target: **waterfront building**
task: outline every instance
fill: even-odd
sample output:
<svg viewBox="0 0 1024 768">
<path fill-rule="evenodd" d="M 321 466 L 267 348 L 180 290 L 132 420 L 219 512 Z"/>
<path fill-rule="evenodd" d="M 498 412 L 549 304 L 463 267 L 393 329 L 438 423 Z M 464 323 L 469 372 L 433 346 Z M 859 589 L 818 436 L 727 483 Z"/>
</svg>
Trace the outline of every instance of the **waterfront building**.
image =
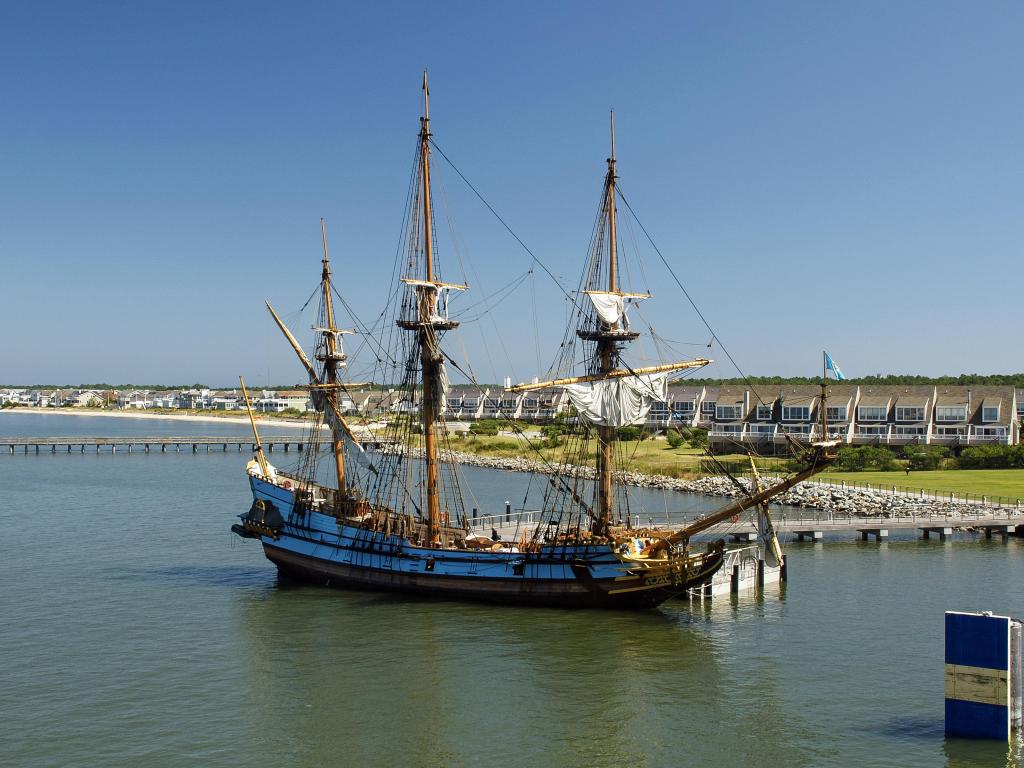
<svg viewBox="0 0 1024 768">
<path fill-rule="evenodd" d="M 131 390 L 129 391 L 119 391 L 116 400 L 118 408 L 123 409 L 146 409 L 155 407 L 152 399 L 148 391 Z"/>
<path fill-rule="evenodd" d="M 173 409 L 179 407 L 179 396 L 177 392 L 173 391 L 161 391 L 154 394 L 152 398 L 152 407 L 157 408 Z"/>
<path fill-rule="evenodd" d="M 485 388 L 477 388 L 453 388 L 448 391 L 446 398 L 447 413 L 446 418 L 450 420 L 477 420 L 481 418 L 484 407 L 484 402 L 488 394 L 489 390 Z"/>
<path fill-rule="evenodd" d="M 366 398 L 362 400 L 360 413 L 365 417 L 378 417 L 402 413 L 413 413 L 417 411 L 419 396 L 416 395 L 415 402 L 411 403 L 404 399 L 404 394 L 393 389 L 387 390 L 377 390 L 369 392 Z"/>
<path fill-rule="evenodd" d="M 864 386 L 837 384 L 828 386 L 827 415 L 828 436 L 847 444 L 899 446 L 908 445 L 943 445 L 955 448 L 983 444 L 1019 444 L 1024 413 L 1018 389 L 1002 386 Z M 712 393 L 710 387 L 701 403 L 697 425 L 707 428 L 712 449 L 721 452 L 756 447 L 760 453 L 784 449 L 788 442 L 806 443 L 820 438 L 820 385 L 774 387 L 722 387 Z"/>
<path fill-rule="evenodd" d="M 5 390 L 0 390 L 0 406 L 10 403 L 13 404 L 18 405 L 22 404 L 21 396 L 22 390 L 7 389 Z"/>
<path fill-rule="evenodd" d="M 221 392 L 213 393 L 210 399 L 209 408 L 213 410 L 240 410 L 243 406 L 243 402 L 241 397 L 233 391 L 228 392 Z M 303 411 L 303 408 L 298 409 Z"/>
<path fill-rule="evenodd" d="M 208 407 L 210 402 L 211 394 L 210 389 L 188 389 L 179 393 L 179 407 L 183 409 L 194 410 L 200 410 Z"/>
<path fill-rule="evenodd" d="M 308 392 L 303 390 L 281 391 L 270 391 L 264 390 L 261 396 L 254 401 L 254 407 L 258 410 L 265 412 L 281 412 L 287 410 L 294 410 L 302 412 L 312 409 Z M 211 398 L 209 407 L 214 407 L 214 401 L 219 400 L 225 403 L 229 402 L 231 398 L 220 397 L 218 398 Z"/>
<path fill-rule="evenodd" d="M 690 386 L 670 386 L 668 390 L 668 399 L 664 402 L 655 402 L 647 416 L 646 426 L 655 429 L 689 427 L 697 422 L 699 405 L 703 400 L 706 388 Z"/>
<path fill-rule="evenodd" d="M 107 404 L 103 394 L 94 390 L 74 390 L 68 398 L 73 407 L 100 407 Z M 34 404 L 38 406 L 38 392 L 37 398 Z"/>
<path fill-rule="evenodd" d="M 483 401 L 482 418 L 489 419 L 518 419 L 521 414 L 521 405 L 525 393 L 509 393 L 500 388 L 488 389 Z"/>
</svg>

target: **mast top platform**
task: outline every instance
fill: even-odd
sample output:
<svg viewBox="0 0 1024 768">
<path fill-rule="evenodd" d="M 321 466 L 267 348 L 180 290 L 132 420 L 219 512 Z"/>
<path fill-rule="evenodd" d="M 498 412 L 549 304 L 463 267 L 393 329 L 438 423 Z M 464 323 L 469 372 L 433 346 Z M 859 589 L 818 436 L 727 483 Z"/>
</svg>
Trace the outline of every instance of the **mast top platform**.
<svg viewBox="0 0 1024 768">
<path fill-rule="evenodd" d="M 607 328 L 599 330 L 585 329 L 580 329 L 576 331 L 578 337 L 586 341 L 600 341 L 604 340 L 617 341 L 632 341 L 638 338 L 641 334 L 638 332 L 620 328 Z"/>
<path fill-rule="evenodd" d="M 415 330 L 423 328 L 432 328 L 436 330 L 451 330 L 459 326 L 458 321 L 441 318 L 435 318 L 424 321 L 417 319 L 410 320 L 404 319 L 400 319 L 396 321 L 396 325 L 401 328 L 408 330 Z"/>
</svg>

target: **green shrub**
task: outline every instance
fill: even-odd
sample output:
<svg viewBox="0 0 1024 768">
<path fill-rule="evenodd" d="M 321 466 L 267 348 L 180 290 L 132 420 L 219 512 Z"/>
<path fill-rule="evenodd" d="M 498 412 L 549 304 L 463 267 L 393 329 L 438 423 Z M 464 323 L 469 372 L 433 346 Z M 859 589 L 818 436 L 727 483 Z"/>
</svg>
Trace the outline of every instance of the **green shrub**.
<svg viewBox="0 0 1024 768">
<path fill-rule="evenodd" d="M 670 447 L 674 449 L 679 448 L 685 443 L 685 440 L 681 434 L 675 429 L 670 429 L 665 432 L 667 442 Z"/>
<path fill-rule="evenodd" d="M 561 446 L 564 442 L 564 438 L 559 434 L 551 434 L 540 441 L 540 448 L 556 448 Z"/>
<path fill-rule="evenodd" d="M 644 432 L 643 428 L 638 426 L 626 426 L 617 429 L 615 435 L 616 439 L 622 441 L 637 441 L 641 439 Z"/>
<path fill-rule="evenodd" d="M 942 464 L 950 456 L 950 450 L 943 446 L 906 446 L 903 450 L 903 454 L 908 462 L 908 466 L 911 470 L 926 471 L 939 469 Z"/>
<path fill-rule="evenodd" d="M 517 450 L 521 447 L 518 442 L 511 440 L 496 440 L 485 443 L 482 443 L 477 446 L 477 450 L 481 452 L 496 452 L 513 450 Z"/>
<path fill-rule="evenodd" d="M 688 434 L 688 442 L 691 448 L 705 448 L 708 444 L 708 430 L 704 428 L 692 428 Z"/>
<path fill-rule="evenodd" d="M 1024 444 L 1015 446 L 995 445 L 970 447 L 963 450 L 958 463 L 962 469 L 989 469 L 1024 468 Z"/>
<path fill-rule="evenodd" d="M 880 446 L 862 446 L 858 447 L 844 447 L 839 450 L 839 457 L 836 463 L 836 469 L 842 471 L 891 471 L 897 468 L 895 457 L 892 451 Z"/>
</svg>

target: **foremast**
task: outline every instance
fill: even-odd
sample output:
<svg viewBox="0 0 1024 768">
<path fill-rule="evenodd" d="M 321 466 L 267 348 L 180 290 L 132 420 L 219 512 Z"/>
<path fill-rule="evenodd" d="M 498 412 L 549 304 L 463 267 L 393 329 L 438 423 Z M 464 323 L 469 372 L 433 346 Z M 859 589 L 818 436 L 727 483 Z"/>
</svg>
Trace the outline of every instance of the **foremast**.
<svg viewBox="0 0 1024 768">
<path fill-rule="evenodd" d="M 321 218 L 323 249 L 321 284 L 321 305 L 317 325 L 312 329 L 321 335 L 316 347 L 315 359 L 322 364 L 322 370 L 318 370 L 304 351 L 296 338 L 267 300 L 266 306 L 276 324 L 292 348 L 308 375 L 310 395 L 315 409 L 322 413 L 331 430 L 339 502 L 349 497 L 351 491 L 346 481 L 344 436 L 348 436 L 356 451 L 363 452 L 359 439 L 345 418 L 339 406 L 339 391 L 344 385 L 341 381 L 340 370 L 346 366 L 347 360 L 341 341 L 343 335 L 356 332 L 335 327 L 330 263 L 326 237 L 325 221 Z M 373 464 L 367 464 L 371 472 L 377 471 Z M 335 511 L 340 514 L 343 510 L 340 505 Z"/>
<path fill-rule="evenodd" d="M 316 358 L 324 364 L 324 392 L 329 408 L 333 411 L 338 411 L 339 367 L 344 366 L 347 358 L 338 342 L 338 335 L 343 332 L 335 327 L 331 281 L 330 263 L 326 236 L 325 221 L 321 218 L 323 252 L 321 286 L 324 317 L 324 326 L 316 329 L 322 334 L 323 342 L 322 350 Z M 331 425 L 333 450 L 338 488 L 342 493 L 345 489 L 345 468 L 343 435 L 339 424 L 332 420 Z"/>
</svg>

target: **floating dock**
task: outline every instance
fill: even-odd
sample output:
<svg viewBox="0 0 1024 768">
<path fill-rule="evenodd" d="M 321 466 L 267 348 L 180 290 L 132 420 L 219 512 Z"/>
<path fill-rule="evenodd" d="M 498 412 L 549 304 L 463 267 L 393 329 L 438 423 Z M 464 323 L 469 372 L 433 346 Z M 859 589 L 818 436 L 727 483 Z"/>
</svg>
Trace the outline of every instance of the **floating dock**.
<svg viewBox="0 0 1024 768">
<path fill-rule="evenodd" d="M 689 599 L 708 599 L 728 595 L 734 595 L 751 590 L 762 591 L 766 585 L 777 584 L 786 580 L 786 570 L 784 561 L 780 566 L 774 567 L 767 565 L 763 555 L 763 551 L 759 545 L 750 546 L 726 550 L 723 566 L 714 575 L 711 581 L 701 587 L 690 590 Z"/>
</svg>

